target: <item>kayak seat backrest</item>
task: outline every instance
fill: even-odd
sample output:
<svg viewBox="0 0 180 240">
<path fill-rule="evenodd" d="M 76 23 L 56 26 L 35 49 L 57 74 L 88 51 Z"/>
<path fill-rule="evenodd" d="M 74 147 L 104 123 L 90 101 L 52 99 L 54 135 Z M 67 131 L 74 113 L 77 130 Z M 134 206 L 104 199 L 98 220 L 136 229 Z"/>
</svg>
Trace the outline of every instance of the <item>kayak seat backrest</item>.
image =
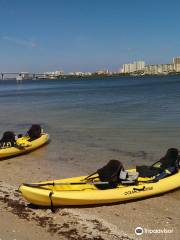
<svg viewBox="0 0 180 240">
<path fill-rule="evenodd" d="M 171 175 L 177 172 L 178 172 L 179 166 L 179 161 L 178 150 L 175 148 L 171 148 L 169 149 L 168 149 L 164 157 L 163 157 L 157 162 L 156 162 L 151 166 L 136 166 L 136 171 L 139 172 L 139 176 L 142 177 L 153 177 L 161 175 L 162 176 L 167 176 L 167 170 L 170 169 L 170 171 L 169 175 Z"/>
<path fill-rule="evenodd" d="M 123 166 L 121 162 L 118 160 L 110 160 L 105 166 L 99 169 L 94 173 L 86 177 L 84 180 L 92 181 L 96 179 L 100 180 L 102 183 L 102 185 L 100 185 L 96 186 L 100 189 L 105 189 L 114 188 L 118 186 L 120 184 L 130 184 L 135 183 L 138 178 L 139 174 L 140 173 L 134 172 L 129 172 L 125 171 Z M 105 184 L 103 185 L 104 182 L 109 183 L 109 185 Z"/>
<path fill-rule="evenodd" d="M 99 169 L 95 172 L 87 176 L 84 180 L 89 181 L 95 181 L 93 180 L 97 179 L 102 182 L 109 182 L 109 186 L 112 188 L 116 187 L 118 185 L 119 181 L 119 177 L 121 170 L 124 170 L 124 168 L 122 164 L 119 160 L 110 160 L 105 166 Z M 105 188 L 107 188 L 107 184 L 106 183 Z M 103 186 L 102 187 L 103 189 Z"/>
<path fill-rule="evenodd" d="M 170 167 L 175 167 L 175 168 L 179 167 L 179 162 L 178 149 L 174 148 L 169 148 L 171 149 L 168 149 L 164 157 L 163 157 L 159 160 L 160 164 L 160 168 L 162 169 L 166 169 Z"/>
<path fill-rule="evenodd" d="M 42 130 L 40 125 L 38 124 L 33 124 L 29 130 L 28 129 L 27 134 L 30 138 L 30 141 L 32 141 L 39 138 L 41 136 Z"/>
<path fill-rule="evenodd" d="M 5 131 L 7 132 L 4 132 L 3 136 L 0 141 L 0 147 L 2 148 L 13 147 L 15 145 L 15 141 L 16 141 L 14 132 L 10 131 Z"/>
<path fill-rule="evenodd" d="M 108 181 L 106 182 L 111 182 L 118 183 L 119 181 L 119 177 L 121 170 L 124 170 L 124 168 L 122 164 L 119 160 L 110 160 L 105 166 L 97 170 L 97 172 L 99 176 L 100 181 L 104 182 Z"/>
</svg>

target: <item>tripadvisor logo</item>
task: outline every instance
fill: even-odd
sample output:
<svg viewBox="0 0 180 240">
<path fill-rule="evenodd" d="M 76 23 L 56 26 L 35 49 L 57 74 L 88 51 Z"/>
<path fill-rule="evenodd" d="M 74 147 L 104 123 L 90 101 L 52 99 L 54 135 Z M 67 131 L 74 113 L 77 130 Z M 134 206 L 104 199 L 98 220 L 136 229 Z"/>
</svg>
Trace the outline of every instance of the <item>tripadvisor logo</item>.
<svg viewBox="0 0 180 240">
<path fill-rule="evenodd" d="M 136 227 L 135 230 L 135 234 L 139 236 L 143 234 L 144 232 L 143 228 L 141 227 Z"/>
<path fill-rule="evenodd" d="M 151 229 L 143 228 L 139 226 L 135 228 L 135 233 L 138 237 L 139 236 L 143 234 L 170 234 L 174 232 L 174 229 L 165 229 L 167 228 L 159 229 Z"/>
</svg>

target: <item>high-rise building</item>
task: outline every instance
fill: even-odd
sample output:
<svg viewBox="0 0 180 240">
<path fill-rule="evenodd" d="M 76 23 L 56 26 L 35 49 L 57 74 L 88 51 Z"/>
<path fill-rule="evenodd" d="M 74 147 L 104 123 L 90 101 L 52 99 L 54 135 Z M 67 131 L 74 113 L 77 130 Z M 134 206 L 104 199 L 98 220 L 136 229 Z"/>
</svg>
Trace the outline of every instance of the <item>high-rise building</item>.
<svg viewBox="0 0 180 240">
<path fill-rule="evenodd" d="M 156 64 L 152 65 L 146 65 L 144 69 L 145 74 L 167 74 L 174 71 L 174 65 L 172 64 Z"/>
<path fill-rule="evenodd" d="M 145 62 L 143 61 L 134 61 L 136 62 L 125 64 L 123 64 L 123 67 L 121 72 L 124 73 L 131 73 L 141 71 L 143 71 L 145 66 Z"/>
<path fill-rule="evenodd" d="M 143 61 L 137 61 L 133 63 L 134 65 L 134 70 L 136 71 L 140 71 L 144 70 L 145 64 L 145 62 Z"/>
<path fill-rule="evenodd" d="M 174 60 L 173 61 L 174 69 L 176 72 L 180 72 L 180 57 L 176 57 L 172 59 Z"/>
<path fill-rule="evenodd" d="M 145 74 L 153 74 L 151 75 L 155 74 L 158 74 L 158 65 L 146 65 L 144 70 Z"/>
<path fill-rule="evenodd" d="M 134 72 L 134 65 L 131 63 L 127 64 L 124 64 L 123 67 L 122 72 L 125 73 L 129 73 Z"/>
<path fill-rule="evenodd" d="M 173 59 L 173 64 L 180 64 L 180 57 L 176 57 L 174 58 Z"/>
<path fill-rule="evenodd" d="M 180 56 L 172 58 L 174 59 L 172 63 L 164 64 L 157 64 L 145 65 L 145 62 L 143 61 L 136 61 L 132 63 L 126 64 L 124 64 L 122 69 L 121 72 L 124 73 L 135 73 L 140 74 L 142 73 L 154 75 L 152 74 L 166 74 L 176 72 L 180 72 Z"/>
</svg>

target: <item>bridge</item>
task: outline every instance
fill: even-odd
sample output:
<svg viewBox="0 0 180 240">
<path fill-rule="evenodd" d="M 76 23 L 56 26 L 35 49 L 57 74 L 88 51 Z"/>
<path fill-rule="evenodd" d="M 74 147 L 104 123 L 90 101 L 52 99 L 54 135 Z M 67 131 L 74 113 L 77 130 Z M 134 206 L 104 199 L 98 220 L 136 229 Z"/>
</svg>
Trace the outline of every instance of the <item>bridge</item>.
<svg viewBox="0 0 180 240">
<path fill-rule="evenodd" d="M 48 74 L 42 73 L 36 73 L 22 72 L 0 72 L 1 80 L 4 80 L 5 78 L 5 76 L 10 75 L 17 76 L 21 76 L 23 74 L 27 74 L 29 77 L 34 78 L 38 77 L 39 76 L 44 76 Z"/>
</svg>

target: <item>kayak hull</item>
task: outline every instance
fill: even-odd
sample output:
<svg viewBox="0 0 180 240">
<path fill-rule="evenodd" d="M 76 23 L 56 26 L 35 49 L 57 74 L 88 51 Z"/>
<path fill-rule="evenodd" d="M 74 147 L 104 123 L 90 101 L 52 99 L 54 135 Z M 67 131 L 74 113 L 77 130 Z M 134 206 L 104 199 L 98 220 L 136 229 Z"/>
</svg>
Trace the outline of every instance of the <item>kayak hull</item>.
<svg viewBox="0 0 180 240">
<path fill-rule="evenodd" d="M 36 149 L 42 146 L 47 143 L 49 139 L 49 135 L 45 133 L 44 133 L 37 139 L 32 141 L 28 141 L 28 137 L 26 140 L 26 136 L 22 137 L 22 143 L 23 142 L 24 142 L 28 145 L 22 148 L 12 147 L 8 148 L 0 149 L 0 160 L 3 159 L 19 155 L 27 153 Z M 19 139 L 17 140 L 21 140 L 21 139 Z"/>
<path fill-rule="evenodd" d="M 139 183 L 138 186 L 134 185 L 128 186 L 120 185 L 116 188 L 104 190 L 97 189 L 94 185 L 89 184 L 81 185 L 69 185 L 38 187 L 32 187 L 26 186 L 22 184 L 19 189 L 25 199 L 29 202 L 36 205 L 43 206 L 51 206 L 51 199 L 54 206 L 92 205 L 113 203 L 120 202 L 145 198 L 167 192 L 176 189 L 180 187 L 180 172 L 175 174 L 166 178 L 162 179 L 155 183 Z M 51 182 L 57 183 L 66 182 L 82 182 L 85 176 L 80 177 L 72 178 L 67 179 L 55 180 Z M 45 181 L 40 183 L 46 183 Z M 49 197 L 51 192 L 51 198 Z"/>
</svg>

